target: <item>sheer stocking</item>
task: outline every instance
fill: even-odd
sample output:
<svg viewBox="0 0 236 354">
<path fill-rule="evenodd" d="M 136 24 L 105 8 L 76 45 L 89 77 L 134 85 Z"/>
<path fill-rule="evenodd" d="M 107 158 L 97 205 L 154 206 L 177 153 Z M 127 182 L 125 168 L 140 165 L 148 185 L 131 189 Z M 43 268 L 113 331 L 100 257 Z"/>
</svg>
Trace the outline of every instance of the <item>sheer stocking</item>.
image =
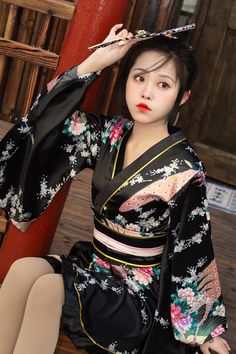
<svg viewBox="0 0 236 354">
<path fill-rule="evenodd" d="M 42 283 L 47 283 L 43 281 L 45 275 L 48 274 L 52 279 L 53 275 L 57 280 L 54 282 L 58 284 L 58 291 L 61 295 L 55 295 L 55 303 L 59 297 L 60 302 L 64 295 L 63 285 L 60 276 L 56 275 L 48 262 L 40 258 L 33 258 L 29 257 L 18 260 L 14 263 L 10 269 L 0 290 L 0 354 L 12 354 L 15 348 L 16 353 L 33 354 L 39 352 L 29 351 L 27 347 L 23 351 L 19 352 L 17 347 L 19 342 L 19 350 L 24 336 L 26 326 L 30 316 L 28 315 L 31 310 L 34 313 L 38 310 L 34 309 L 29 310 L 33 306 L 32 296 L 36 293 L 36 289 L 40 287 L 40 282 L 36 281 L 42 277 Z M 36 318 L 33 323 L 31 323 L 29 332 L 25 340 L 26 344 L 29 339 L 31 339 L 30 333 L 34 334 L 34 328 L 40 321 Z M 50 316 L 56 313 L 52 307 L 47 313 L 48 326 L 50 327 L 50 323 L 54 321 Z M 55 285 L 55 289 L 50 283 L 49 291 L 44 289 L 44 297 L 52 292 L 56 292 L 57 285 Z M 40 328 L 39 334 L 48 330 L 45 328 Z M 43 344 L 44 340 L 40 343 L 41 354 L 43 353 L 41 344 Z M 22 326 L 22 330 L 20 336 L 18 336 Z M 58 309 L 58 304 L 54 306 Z M 52 296 L 48 296 L 49 300 Z M 43 298 L 41 302 L 45 302 Z M 49 354 L 49 350 L 45 352 Z M 22 334 L 22 339 L 20 338 Z M 17 341 L 17 346 L 15 347 Z"/>
<path fill-rule="evenodd" d="M 53 354 L 57 343 L 59 331 L 61 312 L 62 306 L 64 302 L 64 288 L 62 276 L 59 274 L 49 274 L 41 277 L 36 281 L 31 290 L 27 302 L 24 317 L 20 331 L 13 354 Z"/>
</svg>

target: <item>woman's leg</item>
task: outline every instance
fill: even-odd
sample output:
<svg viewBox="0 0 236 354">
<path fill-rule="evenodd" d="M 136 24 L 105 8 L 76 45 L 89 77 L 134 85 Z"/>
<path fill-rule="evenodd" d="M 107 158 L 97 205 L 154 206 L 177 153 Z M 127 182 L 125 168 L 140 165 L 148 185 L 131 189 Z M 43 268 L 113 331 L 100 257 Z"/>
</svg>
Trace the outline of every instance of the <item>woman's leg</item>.
<svg viewBox="0 0 236 354">
<path fill-rule="evenodd" d="M 21 326 L 25 310 L 26 302 L 31 289 L 36 280 L 44 274 L 54 273 L 52 268 L 46 260 L 39 258 L 27 257 L 16 261 L 11 267 L 4 281 L 0 290 L 0 354 L 12 354 L 14 349 L 15 345 Z"/>
<path fill-rule="evenodd" d="M 53 354 L 55 350 L 58 338 L 62 306 L 64 302 L 64 287 L 62 275 L 58 274 L 49 274 L 41 277 L 36 281 L 32 288 L 28 297 L 23 320 L 21 328 L 13 354 Z"/>
</svg>

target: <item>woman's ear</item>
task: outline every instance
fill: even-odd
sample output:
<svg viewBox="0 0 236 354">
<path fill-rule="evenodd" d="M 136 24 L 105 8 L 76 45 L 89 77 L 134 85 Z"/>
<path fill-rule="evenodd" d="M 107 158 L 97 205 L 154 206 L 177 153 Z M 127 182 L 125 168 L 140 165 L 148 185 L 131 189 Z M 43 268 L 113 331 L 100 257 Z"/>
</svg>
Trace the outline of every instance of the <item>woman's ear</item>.
<svg viewBox="0 0 236 354">
<path fill-rule="evenodd" d="M 179 106 L 183 105 L 189 98 L 191 94 L 191 90 L 187 90 L 189 91 L 185 91 L 180 102 Z"/>
</svg>

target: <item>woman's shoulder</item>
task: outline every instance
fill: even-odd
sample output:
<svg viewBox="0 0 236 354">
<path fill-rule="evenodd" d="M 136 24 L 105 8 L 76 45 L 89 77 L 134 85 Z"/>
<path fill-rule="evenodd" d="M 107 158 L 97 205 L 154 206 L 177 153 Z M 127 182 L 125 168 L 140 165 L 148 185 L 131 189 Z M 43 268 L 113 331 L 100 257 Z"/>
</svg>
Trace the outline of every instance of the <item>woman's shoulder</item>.
<svg viewBox="0 0 236 354">
<path fill-rule="evenodd" d="M 183 142 L 182 146 L 185 163 L 192 168 L 199 171 L 200 170 L 204 172 L 205 172 L 205 168 L 203 162 L 199 156 L 195 148 L 189 143 L 187 139 Z"/>
</svg>

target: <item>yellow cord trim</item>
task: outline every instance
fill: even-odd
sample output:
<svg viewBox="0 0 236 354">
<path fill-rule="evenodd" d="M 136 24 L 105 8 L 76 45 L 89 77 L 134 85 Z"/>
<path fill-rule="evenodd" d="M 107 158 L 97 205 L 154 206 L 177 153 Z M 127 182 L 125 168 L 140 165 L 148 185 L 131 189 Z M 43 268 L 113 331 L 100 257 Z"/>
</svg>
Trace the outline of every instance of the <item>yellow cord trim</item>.
<svg viewBox="0 0 236 354">
<path fill-rule="evenodd" d="M 105 256 L 105 257 L 118 262 L 121 263 L 128 265 L 130 265 L 136 267 L 144 268 L 151 267 L 155 266 L 160 265 L 160 262 L 153 264 L 145 265 L 135 264 L 125 261 L 109 256 L 103 252 L 98 249 L 94 244 L 95 243 L 92 243 L 94 248 L 95 248 L 96 251 L 104 256 Z"/>
<path fill-rule="evenodd" d="M 101 214 L 104 207 L 107 202 L 116 194 L 119 189 L 137 174 L 152 162 L 156 159 L 162 155 L 167 151 L 171 149 L 171 148 L 185 140 L 186 140 L 186 138 L 182 138 L 182 139 L 176 142 L 167 148 L 162 151 L 162 152 L 157 155 L 144 165 L 128 178 L 115 190 L 105 202 L 102 206 L 100 210 L 100 214 Z"/>
<path fill-rule="evenodd" d="M 143 239 L 145 238 L 142 235 L 138 236 L 125 234 L 118 231 L 112 229 L 105 224 L 103 223 L 94 215 L 94 219 L 96 219 L 96 221 L 109 230 L 114 232 L 124 237 L 134 238 Z M 167 233 L 163 232 L 161 232 L 160 235 L 148 236 L 147 239 L 156 238 L 164 237 L 167 236 Z"/>
<path fill-rule="evenodd" d="M 114 163 L 112 172 L 112 176 L 111 179 L 113 179 L 115 174 L 117 162 L 119 154 L 120 149 L 122 144 L 122 142 L 124 138 L 129 131 L 129 129 L 124 135 L 122 138 L 118 148 L 117 151 Z"/>
<path fill-rule="evenodd" d="M 74 288 L 77 294 L 79 303 L 80 305 L 80 319 L 81 325 L 83 329 L 84 332 L 87 336 L 94 344 L 103 349 L 111 353 L 115 354 L 116 353 L 112 351 L 107 348 L 104 347 L 95 341 L 92 337 L 86 330 L 83 322 L 82 313 L 82 304 L 79 291 L 78 291 L 74 280 Z M 78 272 L 76 270 L 76 276 L 75 281 L 78 276 Z"/>
</svg>

